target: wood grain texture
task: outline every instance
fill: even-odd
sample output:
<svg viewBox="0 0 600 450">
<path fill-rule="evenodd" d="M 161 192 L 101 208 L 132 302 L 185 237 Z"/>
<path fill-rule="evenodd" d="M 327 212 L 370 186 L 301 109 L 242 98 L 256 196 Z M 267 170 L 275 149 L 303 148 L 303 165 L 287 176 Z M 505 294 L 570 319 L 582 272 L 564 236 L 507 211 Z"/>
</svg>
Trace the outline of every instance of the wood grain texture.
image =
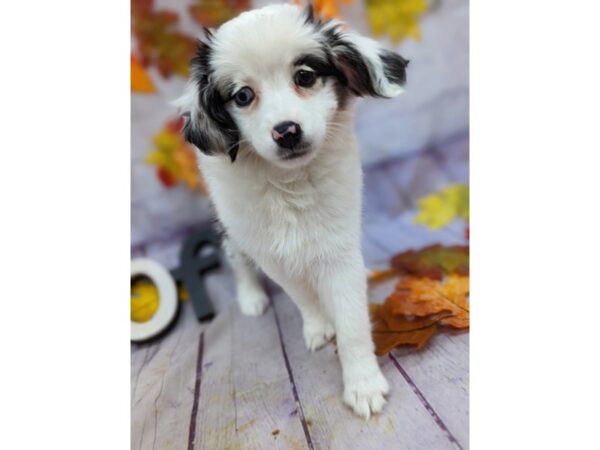
<svg viewBox="0 0 600 450">
<path fill-rule="evenodd" d="M 440 334 L 434 337 L 427 347 L 422 352 L 416 352 L 405 349 L 398 349 L 393 352 L 394 356 L 440 418 L 464 449 L 469 448 L 469 333 L 465 333 L 458 335 Z"/>
<path fill-rule="evenodd" d="M 425 409 L 410 387 L 386 358 L 379 360 L 391 386 L 391 394 L 383 413 L 374 417 L 368 423 L 357 417 L 342 403 L 342 375 L 334 345 L 330 344 L 316 353 L 311 353 L 305 348 L 302 336 L 300 313 L 284 293 L 278 293 L 274 302 L 277 314 L 284 330 L 283 337 L 295 378 L 299 394 L 315 449 L 380 449 L 384 448 L 403 449 L 449 449 L 456 448 L 439 428 Z"/>
<path fill-rule="evenodd" d="M 204 327 L 204 356 L 201 368 L 201 385 L 194 431 L 193 449 L 309 448 L 282 354 L 273 308 L 260 318 L 242 317 L 232 299 L 234 287 L 228 273 L 224 272 L 213 277 L 208 287 L 212 296 L 218 295 L 220 313 L 212 323 Z M 341 449 L 352 448 L 437 449 L 456 448 L 388 357 L 381 359 L 382 368 L 392 387 L 389 402 L 382 414 L 366 422 L 356 417 L 341 401 L 341 371 L 333 343 L 316 353 L 309 353 L 303 345 L 300 314 L 289 298 L 277 290 L 275 306 L 282 330 L 281 335 L 295 382 L 311 441 L 316 449 Z M 132 448 L 155 449 L 186 448 L 193 405 L 200 330 L 189 304 L 185 304 L 180 321 L 170 334 L 155 344 L 134 347 L 132 354 Z M 400 364 L 463 448 L 468 448 L 468 336 L 438 336 L 423 353 L 394 352 Z"/>
<path fill-rule="evenodd" d="M 202 379 L 202 393 L 200 398 L 196 428 L 196 448 L 208 449 L 306 448 L 306 440 L 297 414 L 296 407 L 281 350 L 272 308 L 259 318 L 242 316 L 236 305 L 231 305 L 218 315 L 205 333 L 205 349 Z"/>
<path fill-rule="evenodd" d="M 203 328 L 196 320 L 189 302 L 183 302 L 181 306 L 180 316 L 176 325 L 167 335 L 155 343 L 142 345 L 132 356 L 137 361 L 136 368 L 132 368 L 132 422 L 131 449 L 166 449 L 171 448 L 186 449 L 189 429 L 189 418 L 192 408 L 195 383 L 195 365 L 197 358 L 198 340 Z"/>
</svg>

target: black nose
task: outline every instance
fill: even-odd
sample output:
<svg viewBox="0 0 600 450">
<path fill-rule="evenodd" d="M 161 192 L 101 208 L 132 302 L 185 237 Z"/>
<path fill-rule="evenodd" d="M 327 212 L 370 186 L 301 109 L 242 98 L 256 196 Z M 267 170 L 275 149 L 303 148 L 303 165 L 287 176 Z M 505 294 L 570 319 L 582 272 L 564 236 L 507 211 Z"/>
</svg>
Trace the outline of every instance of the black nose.
<svg viewBox="0 0 600 450">
<path fill-rule="evenodd" d="M 300 125 L 294 122 L 289 121 L 285 121 L 275 125 L 272 131 L 272 136 L 274 140 L 279 146 L 284 148 L 291 149 L 299 143 L 302 137 L 302 131 Z"/>
</svg>

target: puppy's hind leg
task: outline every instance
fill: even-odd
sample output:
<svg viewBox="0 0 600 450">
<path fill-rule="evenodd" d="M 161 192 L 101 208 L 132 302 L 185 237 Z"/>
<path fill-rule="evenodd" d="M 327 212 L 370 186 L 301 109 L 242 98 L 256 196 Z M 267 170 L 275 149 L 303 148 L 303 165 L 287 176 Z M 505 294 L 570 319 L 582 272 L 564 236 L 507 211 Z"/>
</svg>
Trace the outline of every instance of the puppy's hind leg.
<svg viewBox="0 0 600 450">
<path fill-rule="evenodd" d="M 242 313 L 249 316 L 257 316 L 262 315 L 270 302 L 260 283 L 255 265 L 238 247 L 230 238 L 224 238 L 223 247 L 227 256 L 233 271 L 236 282 L 237 299 Z"/>
</svg>

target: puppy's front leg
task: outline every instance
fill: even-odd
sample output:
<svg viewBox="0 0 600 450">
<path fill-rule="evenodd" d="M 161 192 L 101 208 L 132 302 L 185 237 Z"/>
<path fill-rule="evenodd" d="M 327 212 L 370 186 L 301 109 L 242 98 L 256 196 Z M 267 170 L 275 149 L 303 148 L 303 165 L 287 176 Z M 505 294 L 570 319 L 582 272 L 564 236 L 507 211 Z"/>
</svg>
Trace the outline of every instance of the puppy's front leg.
<svg viewBox="0 0 600 450">
<path fill-rule="evenodd" d="M 385 403 L 385 396 L 389 391 L 389 386 L 378 365 L 374 352 L 368 309 L 366 292 L 367 288 L 364 263 L 359 249 L 353 255 L 325 268 L 319 284 L 319 289 L 322 303 L 335 323 L 339 358 L 342 366 L 344 386 L 344 401 L 359 415 L 367 419 L 374 413 L 381 411 Z"/>
<path fill-rule="evenodd" d="M 253 263 L 238 247 L 230 238 L 225 238 L 223 242 L 223 247 L 227 256 L 233 271 L 236 282 L 237 297 L 241 312 L 245 315 L 256 316 L 262 315 L 270 302 L 260 283 L 256 269 Z"/>
<path fill-rule="evenodd" d="M 302 283 L 289 280 L 284 280 L 280 284 L 292 299 L 300 311 L 303 319 L 303 331 L 305 343 L 308 350 L 315 351 L 323 347 L 332 339 L 335 334 L 334 327 L 322 311 L 316 294 L 313 289 Z"/>
</svg>

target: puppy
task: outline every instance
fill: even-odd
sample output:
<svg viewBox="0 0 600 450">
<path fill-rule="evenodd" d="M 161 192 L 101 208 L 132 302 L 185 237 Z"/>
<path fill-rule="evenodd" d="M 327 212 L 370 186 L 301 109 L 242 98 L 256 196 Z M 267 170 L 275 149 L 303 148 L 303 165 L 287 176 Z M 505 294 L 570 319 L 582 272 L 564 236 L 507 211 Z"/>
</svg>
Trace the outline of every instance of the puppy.
<svg viewBox="0 0 600 450">
<path fill-rule="evenodd" d="M 219 219 L 226 231 L 224 246 L 236 278 L 239 306 L 245 315 L 261 315 L 269 303 L 255 272 L 255 263 L 292 298 L 302 315 L 304 340 L 309 351 L 317 350 L 336 336 L 344 383 L 343 400 L 358 414 L 366 418 L 382 409 L 389 388 L 374 354 L 367 303 L 366 273 L 360 246 L 362 173 L 358 149 L 353 130 L 352 102 L 356 96 L 394 97 L 403 92 L 407 61 L 398 55 L 379 47 L 375 41 L 350 32 L 338 21 L 323 22 L 315 18 L 310 7 L 304 10 L 294 5 L 273 5 L 247 12 L 224 24 L 215 32 L 208 31 L 191 64 L 191 79 L 183 95 L 176 103 L 186 120 L 183 132 L 187 141 L 199 148 L 199 163 Z"/>
</svg>

